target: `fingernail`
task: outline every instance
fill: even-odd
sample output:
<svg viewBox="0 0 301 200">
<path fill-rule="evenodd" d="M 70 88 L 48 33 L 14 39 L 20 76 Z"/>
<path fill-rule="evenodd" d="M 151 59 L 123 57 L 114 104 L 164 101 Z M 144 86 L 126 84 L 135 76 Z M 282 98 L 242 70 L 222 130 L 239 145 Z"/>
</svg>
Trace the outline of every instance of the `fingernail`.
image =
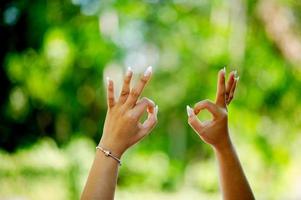
<svg viewBox="0 0 301 200">
<path fill-rule="evenodd" d="M 237 70 L 235 70 L 234 72 L 234 76 L 236 79 L 237 75 Z"/>
<path fill-rule="evenodd" d="M 224 66 L 223 71 L 226 75 L 226 67 L 225 68 Z"/>
<path fill-rule="evenodd" d="M 157 104 L 155 108 L 156 114 L 158 114 L 158 111 L 159 109 Z"/>
<path fill-rule="evenodd" d="M 126 75 L 129 76 L 132 74 L 132 69 L 133 68 L 129 67 L 127 69 Z"/>
<path fill-rule="evenodd" d="M 187 108 L 187 113 L 188 117 L 191 117 L 193 115 L 193 111 L 191 107 L 187 105 L 186 110 Z"/>
<path fill-rule="evenodd" d="M 108 86 L 110 82 L 110 78 L 108 77 L 106 77 L 107 84 Z"/>
<path fill-rule="evenodd" d="M 234 79 L 237 81 L 239 81 L 240 77 L 239 76 Z"/>
<path fill-rule="evenodd" d="M 152 66 L 149 66 L 146 70 L 144 74 L 144 76 L 150 76 L 152 72 Z"/>
</svg>

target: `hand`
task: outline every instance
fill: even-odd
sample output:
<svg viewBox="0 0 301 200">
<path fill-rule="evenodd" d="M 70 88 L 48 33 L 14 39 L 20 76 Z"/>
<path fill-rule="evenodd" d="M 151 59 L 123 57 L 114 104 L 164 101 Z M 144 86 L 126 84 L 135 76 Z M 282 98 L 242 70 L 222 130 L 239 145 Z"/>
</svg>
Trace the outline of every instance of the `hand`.
<svg viewBox="0 0 301 200">
<path fill-rule="evenodd" d="M 216 149 L 231 145 L 231 142 L 228 131 L 228 120 L 227 105 L 229 105 L 233 98 L 236 87 L 239 77 L 236 78 L 236 71 L 230 73 L 229 79 L 226 87 L 225 82 L 225 68 L 220 70 L 218 75 L 217 92 L 215 104 L 209 100 L 204 100 L 199 102 L 195 105 L 193 109 L 188 106 L 187 105 L 188 122 L 193 129 L 196 131 L 203 141 L 211 145 Z M 201 122 L 197 117 L 200 111 L 206 109 L 213 115 L 213 119 L 210 121 Z"/>
<path fill-rule="evenodd" d="M 150 66 L 141 77 L 138 83 L 134 89 L 130 89 L 130 84 L 132 77 L 133 73 L 130 68 L 128 70 L 125 76 L 123 85 L 121 93 L 118 101 L 115 101 L 114 94 L 114 88 L 113 81 L 107 78 L 107 97 L 108 109 L 103 131 L 103 134 L 100 142 L 100 146 L 111 151 L 113 155 L 120 157 L 128 148 L 136 143 L 144 137 L 153 129 L 157 122 L 158 106 L 155 106 L 154 102 L 147 98 L 142 98 L 138 100 L 145 86 L 149 80 L 151 76 L 152 72 L 152 68 Z M 147 120 L 143 123 L 140 123 L 139 121 L 141 117 L 146 110 L 148 114 Z"/>
</svg>

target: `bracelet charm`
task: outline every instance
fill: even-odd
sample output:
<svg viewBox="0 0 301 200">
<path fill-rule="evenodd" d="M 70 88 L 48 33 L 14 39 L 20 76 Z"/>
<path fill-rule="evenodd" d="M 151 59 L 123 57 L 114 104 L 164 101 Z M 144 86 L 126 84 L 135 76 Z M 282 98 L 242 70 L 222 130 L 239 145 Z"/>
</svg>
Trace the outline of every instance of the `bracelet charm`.
<svg viewBox="0 0 301 200">
<path fill-rule="evenodd" d="M 112 155 L 111 151 L 105 149 L 100 146 L 97 146 L 96 149 L 102 151 L 106 157 L 110 157 L 117 161 L 120 166 L 121 166 L 121 162 L 120 159 L 113 155 Z"/>
</svg>

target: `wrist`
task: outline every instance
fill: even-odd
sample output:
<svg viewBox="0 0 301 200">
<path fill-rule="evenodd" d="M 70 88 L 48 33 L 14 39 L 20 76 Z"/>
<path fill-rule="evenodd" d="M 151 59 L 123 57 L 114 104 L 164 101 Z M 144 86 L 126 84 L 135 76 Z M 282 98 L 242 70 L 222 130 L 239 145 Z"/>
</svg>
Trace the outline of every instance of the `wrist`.
<svg viewBox="0 0 301 200">
<path fill-rule="evenodd" d="M 225 138 L 222 142 L 221 142 L 213 146 L 214 150 L 217 152 L 228 152 L 228 151 L 233 149 L 232 141 L 231 141 L 230 137 Z"/>
<path fill-rule="evenodd" d="M 121 159 L 122 156 L 126 150 L 126 149 L 121 147 L 120 145 L 105 141 L 106 140 L 101 139 L 98 145 L 99 146 L 111 152 L 112 154 L 113 155 L 120 159 Z"/>
</svg>

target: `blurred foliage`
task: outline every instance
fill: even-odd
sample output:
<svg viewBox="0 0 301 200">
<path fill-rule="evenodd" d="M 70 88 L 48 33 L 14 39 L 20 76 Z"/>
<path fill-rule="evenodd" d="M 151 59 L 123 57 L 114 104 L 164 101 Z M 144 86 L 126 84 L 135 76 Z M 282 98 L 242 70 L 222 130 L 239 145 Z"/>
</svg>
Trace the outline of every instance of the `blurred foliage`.
<svg viewBox="0 0 301 200">
<path fill-rule="evenodd" d="M 297 168 L 301 163 L 297 156 L 300 151 L 301 105 L 298 101 L 301 97 L 301 64 L 293 56 L 298 50 L 290 51 L 289 34 L 281 34 L 281 27 L 286 30 L 285 22 L 292 24 L 288 32 L 293 32 L 295 37 L 293 44 L 301 44 L 301 2 L 269 0 L 260 1 L 184 0 L 165 1 L 155 0 L 133 1 L 103 0 L 60 0 L 42 1 L 8 0 L 0 3 L 1 16 L 0 29 L 1 47 L 0 52 L 0 82 L 1 88 L 0 109 L 0 197 L 24 196 L 33 199 L 77 199 L 81 191 L 92 160 L 95 144 L 99 141 L 106 112 L 106 107 L 103 77 L 111 76 L 119 91 L 123 73 L 127 66 L 132 66 L 137 77 L 149 65 L 154 66 L 154 77 L 143 94 L 156 102 L 160 109 L 158 125 L 151 135 L 125 155 L 119 178 L 118 199 L 188 199 L 200 197 L 217 199 L 219 195 L 217 172 L 212 150 L 198 138 L 187 124 L 185 107 L 205 98 L 214 99 L 216 88 L 216 75 L 218 70 L 226 65 L 228 71 L 237 69 L 240 77 L 236 98 L 229 108 L 231 133 L 246 172 L 257 197 L 263 199 L 301 198 L 296 186 L 300 185 L 301 175 Z M 277 29 L 271 29 L 259 8 L 271 8 L 276 5 L 283 10 L 288 18 L 282 18 Z M 287 46 L 283 49 L 283 41 L 288 41 Z M 280 29 L 280 36 L 274 32 Z"/>
</svg>

